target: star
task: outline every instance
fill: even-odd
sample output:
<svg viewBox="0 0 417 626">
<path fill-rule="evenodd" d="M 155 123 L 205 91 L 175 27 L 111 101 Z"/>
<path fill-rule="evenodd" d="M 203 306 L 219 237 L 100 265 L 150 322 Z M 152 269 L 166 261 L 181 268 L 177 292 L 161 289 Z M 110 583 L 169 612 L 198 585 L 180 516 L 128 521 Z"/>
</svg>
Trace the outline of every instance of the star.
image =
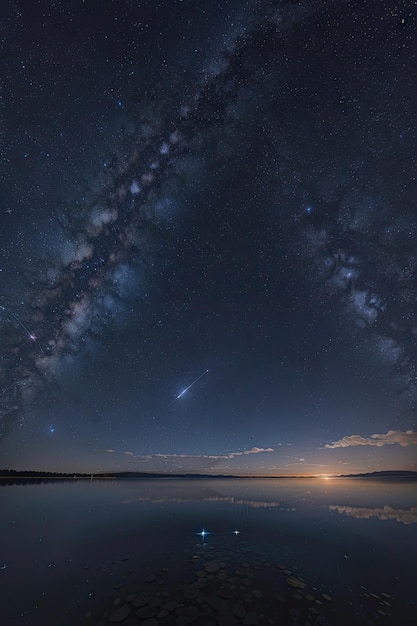
<svg viewBox="0 0 417 626">
<path fill-rule="evenodd" d="M 240 532 L 240 531 L 236 529 L 233 531 L 233 535 L 234 533 L 236 536 L 241 533 Z"/>
</svg>

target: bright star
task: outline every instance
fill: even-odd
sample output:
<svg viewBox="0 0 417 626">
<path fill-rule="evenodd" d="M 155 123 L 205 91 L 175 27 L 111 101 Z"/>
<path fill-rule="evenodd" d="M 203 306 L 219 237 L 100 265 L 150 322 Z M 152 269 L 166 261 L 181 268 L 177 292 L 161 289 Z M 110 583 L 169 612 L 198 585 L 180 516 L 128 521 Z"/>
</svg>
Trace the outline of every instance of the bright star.
<svg viewBox="0 0 417 626">
<path fill-rule="evenodd" d="M 200 532 L 196 533 L 196 535 L 201 536 L 203 539 L 207 536 L 205 535 L 211 534 L 203 528 L 204 529 Z"/>
<path fill-rule="evenodd" d="M 234 533 L 236 536 L 241 533 L 240 532 L 240 531 L 236 529 L 233 531 L 233 535 Z"/>
</svg>

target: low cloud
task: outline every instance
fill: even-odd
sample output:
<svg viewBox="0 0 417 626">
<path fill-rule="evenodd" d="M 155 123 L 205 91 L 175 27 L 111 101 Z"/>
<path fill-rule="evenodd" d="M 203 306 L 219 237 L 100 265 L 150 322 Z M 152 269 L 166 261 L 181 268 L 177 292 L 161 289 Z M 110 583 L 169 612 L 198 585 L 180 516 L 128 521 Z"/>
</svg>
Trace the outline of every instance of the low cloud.
<svg viewBox="0 0 417 626">
<path fill-rule="evenodd" d="M 107 449 L 104 451 L 108 453 L 119 454 L 129 456 L 135 456 L 133 452 L 127 451 L 123 451 L 111 449 Z"/>
<path fill-rule="evenodd" d="M 241 456 L 263 453 L 274 452 L 274 448 L 264 448 L 254 447 L 249 450 L 237 451 L 219 455 L 193 454 L 165 453 L 155 453 L 144 455 L 137 455 L 130 451 L 125 451 L 110 449 L 105 450 L 107 453 L 118 454 L 132 457 L 139 460 L 163 459 L 170 460 L 182 459 L 199 460 L 205 460 L 215 462 L 223 460 L 229 460 Z"/>
<path fill-rule="evenodd" d="M 166 454 L 158 453 L 151 455 L 152 457 L 173 458 L 203 459 L 216 460 L 224 460 L 246 455 L 256 454 L 275 451 L 271 448 L 264 448 L 254 447 L 249 450 L 239 451 L 227 453 L 223 455 L 211 455 L 181 454 Z"/>
<path fill-rule="evenodd" d="M 417 444 L 417 432 L 409 430 L 407 431 L 396 431 L 390 430 L 385 434 L 374 434 L 367 438 L 357 435 L 346 436 L 341 439 L 325 445 L 324 448 L 344 448 L 354 446 L 363 446 L 365 445 L 381 447 L 385 445 L 390 445 L 397 444 L 404 447 Z"/>
</svg>

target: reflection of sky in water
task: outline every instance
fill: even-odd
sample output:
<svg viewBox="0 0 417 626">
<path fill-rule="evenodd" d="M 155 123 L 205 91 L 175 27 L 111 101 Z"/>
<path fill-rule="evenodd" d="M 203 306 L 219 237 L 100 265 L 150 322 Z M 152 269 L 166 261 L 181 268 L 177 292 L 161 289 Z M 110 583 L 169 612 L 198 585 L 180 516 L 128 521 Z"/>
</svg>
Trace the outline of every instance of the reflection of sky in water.
<svg viewBox="0 0 417 626">
<path fill-rule="evenodd" d="M 387 505 L 381 508 L 352 507 L 336 505 L 330 505 L 328 509 L 351 516 L 357 519 L 368 519 L 374 517 L 378 518 L 380 520 L 394 520 L 406 525 L 417 523 L 417 507 L 410 507 L 412 508 L 407 510 L 401 509 L 395 509 Z"/>
<path fill-rule="evenodd" d="M 384 483 L 364 481 L 286 480 L 214 480 L 82 481 L 36 485 L 6 486 L 0 490 L 0 524 L 3 534 L 0 579 L 5 598 L 28 613 L 30 626 L 40 626 L 31 611 L 36 603 L 39 607 L 39 618 L 54 606 L 88 607 L 89 602 L 113 598 L 115 584 L 125 580 L 141 579 L 148 568 L 168 567 L 179 581 L 193 548 L 200 539 L 195 535 L 204 528 L 209 532 L 206 548 L 214 552 L 221 546 L 229 546 L 237 553 L 243 545 L 255 551 L 264 551 L 272 563 L 286 563 L 299 566 L 300 576 L 327 585 L 335 597 L 343 598 L 347 587 L 358 588 L 363 585 L 376 592 L 385 591 L 406 601 L 412 589 L 417 550 L 415 484 Z M 3 619 L 1 613 L 8 605 L 3 603 L 0 610 L 0 623 L 13 623 Z M 61 618 L 60 626 L 68 626 Z"/>
<path fill-rule="evenodd" d="M 274 508 L 278 507 L 280 511 L 295 511 L 296 507 L 289 508 L 282 506 L 282 502 L 248 500 L 235 498 L 231 496 L 213 496 L 211 497 L 207 497 L 195 498 L 194 501 L 207 502 L 214 502 L 218 503 L 223 502 L 229 504 L 241 506 L 249 506 L 255 508 Z M 153 498 L 149 497 L 139 497 L 127 499 L 122 501 L 122 504 L 131 504 L 135 502 L 150 502 L 153 504 L 173 502 L 180 503 L 184 503 L 190 500 L 185 496 L 182 498 Z"/>
</svg>

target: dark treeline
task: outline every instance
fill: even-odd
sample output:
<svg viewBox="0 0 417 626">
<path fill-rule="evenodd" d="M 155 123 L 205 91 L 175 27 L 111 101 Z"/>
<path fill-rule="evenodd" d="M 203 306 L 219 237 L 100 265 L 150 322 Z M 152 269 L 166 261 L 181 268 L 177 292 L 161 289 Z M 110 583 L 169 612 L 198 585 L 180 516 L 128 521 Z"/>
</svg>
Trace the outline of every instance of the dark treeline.
<svg viewBox="0 0 417 626">
<path fill-rule="evenodd" d="M 62 473 L 58 472 L 38 471 L 32 471 L 34 470 L 27 471 L 4 469 L 0 469 L 0 478 L 4 477 L 23 478 L 32 478 L 30 477 L 39 478 L 43 477 L 47 478 L 51 477 L 62 478 L 72 478 L 77 477 L 83 478 L 90 477 L 90 474 L 74 473 Z"/>
</svg>

